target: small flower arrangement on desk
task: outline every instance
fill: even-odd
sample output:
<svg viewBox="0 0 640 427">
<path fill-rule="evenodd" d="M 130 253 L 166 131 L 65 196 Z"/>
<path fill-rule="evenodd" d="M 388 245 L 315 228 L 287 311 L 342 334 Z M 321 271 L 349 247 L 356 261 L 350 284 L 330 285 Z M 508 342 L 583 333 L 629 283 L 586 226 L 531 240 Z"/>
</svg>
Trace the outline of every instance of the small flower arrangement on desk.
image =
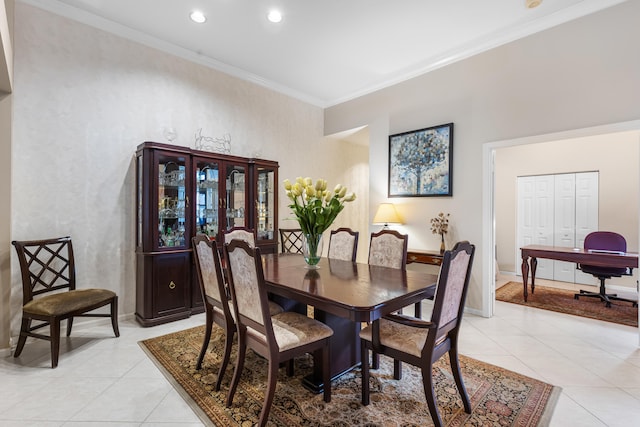
<svg viewBox="0 0 640 427">
<path fill-rule="evenodd" d="M 344 209 L 344 203 L 355 201 L 356 195 L 352 192 L 347 193 L 347 188 L 340 184 L 336 185 L 333 191 L 327 190 L 327 180 L 319 179 L 314 183 L 310 177 L 303 178 L 299 176 L 293 184 L 287 179 L 283 180 L 287 197 L 293 202 L 289 206 L 295 215 L 306 240 L 304 247 L 305 253 L 305 260 L 309 266 L 315 266 L 320 260 L 322 249 L 322 233 L 328 229 L 334 221 L 339 213 Z"/>
<path fill-rule="evenodd" d="M 431 230 L 433 234 L 439 234 L 441 237 L 441 243 L 440 252 L 444 254 L 445 248 L 444 235 L 448 232 L 449 220 L 450 213 L 445 214 L 441 211 L 438 215 L 430 220 L 431 224 Z"/>
</svg>

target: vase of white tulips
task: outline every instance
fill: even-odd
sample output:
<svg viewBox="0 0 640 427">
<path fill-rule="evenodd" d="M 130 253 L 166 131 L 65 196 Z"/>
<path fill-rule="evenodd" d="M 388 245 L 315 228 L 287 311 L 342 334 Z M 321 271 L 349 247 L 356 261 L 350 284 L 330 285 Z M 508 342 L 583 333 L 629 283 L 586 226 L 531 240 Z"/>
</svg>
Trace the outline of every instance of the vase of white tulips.
<svg viewBox="0 0 640 427">
<path fill-rule="evenodd" d="M 311 267 L 316 267 L 322 254 L 322 235 L 331 225 L 339 214 L 344 208 L 344 203 L 353 201 L 357 198 L 354 192 L 347 192 L 347 188 L 339 183 L 332 191 L 327 189 L 327 180 L 319 179 L 314 182 L 311 178 L 298 177 L 293 184 L 287 179 L 283 180 L 287 197 L 293 202 L 289 206 L 293 212 L 305 237 L 304 248 L 304 255 L 306 263 Z"/>
</svg>

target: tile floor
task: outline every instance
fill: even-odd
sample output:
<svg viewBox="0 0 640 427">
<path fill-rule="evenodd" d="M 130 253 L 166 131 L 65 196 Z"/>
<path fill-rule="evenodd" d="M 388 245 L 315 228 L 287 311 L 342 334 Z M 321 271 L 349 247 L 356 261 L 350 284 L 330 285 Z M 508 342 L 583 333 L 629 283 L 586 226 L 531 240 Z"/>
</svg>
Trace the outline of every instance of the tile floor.
<svg viewBox="0 0 640 427">
<path fill-rule="evenodd" d="M 50 370 L 48 344 L 43 341 L 28 343 L 19 360 L 12 357 L 0 358 L 0 427 L 41 426 L 46 427 L 69 426 L 133 426 L 180 427 L 201 426 L 199 420 L 138 346 L 139 340 L 202 324 L 205 316 L 197 315 L 189 319 L 151 328 L 141 328 L 133 319 L 120 322 L 121 338 L 114 338 L 109 323 L 78 325 L 70 339 L 63 339 L 59 367 Z M 551 426 L 640 426 L 640 350 L 638 329 L 505 303 L 497 302 L 494 317 L 489 319 L 466 314 L 461 332 L 461 353 L 562 387 L 562 392 L 551 421 Z"/>
</svg>

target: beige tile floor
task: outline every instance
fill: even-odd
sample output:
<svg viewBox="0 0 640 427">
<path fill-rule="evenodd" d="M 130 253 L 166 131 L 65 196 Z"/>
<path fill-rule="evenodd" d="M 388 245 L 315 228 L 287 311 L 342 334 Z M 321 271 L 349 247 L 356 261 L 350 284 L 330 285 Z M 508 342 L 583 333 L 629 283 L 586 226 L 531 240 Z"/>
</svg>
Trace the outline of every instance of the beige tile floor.
<svg viewBox="0 0 640 427">
<path fill-rule="evenodd" d="M 197 315 L 189 319 L 151 328 L 142 328 L 134 320 L 122 320 L 120 324 L 121 337 L 115 339 L 108 323 L 78 324 L 70 339 L 63 338 L 59 368 L 50 370 L 48 345 L 44 341 L 28 343 L 20 358 L 0 357 L 0 426 L 83 426 L 100 427 L 107 426 L 188 427 L 201 425 L 198 419 L 138 346 L 140 340 L 195 326 L 204 323 L 204 315 Z M 624 427 L 640 425 L 640 353 L 638 329 L 505 303 L 496 302 L 495 317 L 487 318 L 466 314 L 461 332 L 460 353 L 563 387 L 551 422 L 551 426 L 617 426 Z"/>
</svg>

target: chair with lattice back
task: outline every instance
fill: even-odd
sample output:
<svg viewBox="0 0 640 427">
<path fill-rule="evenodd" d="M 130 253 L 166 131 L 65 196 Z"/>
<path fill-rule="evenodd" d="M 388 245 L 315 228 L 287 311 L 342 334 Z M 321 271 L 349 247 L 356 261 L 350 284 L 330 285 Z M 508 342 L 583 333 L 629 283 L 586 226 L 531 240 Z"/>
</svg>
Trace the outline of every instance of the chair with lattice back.
<svg viewBox="0 0 640 427">
<path fill-rule="evenodd" d="M 281 250 L 282 253 L 295 253 L 302 254 L 303 252 L 304 236 L 301 229 L 286 229 L 280 228 L 279 231 L 280 234 Z"/>
<path fill-rule="evenodd" d="M 27 337 L 31 337 L 50 341 L 52 369 L 58 366 L 60 337 L 60 321 L 67 319 L 67 336 L 70 336 L 74 317 L 110 317 L 115 337 L 119 336 L 117 313 L 118 297 L 114 292 L 106 289 L 76 289 L 75 263 L 71 238 L 67 237 L 28 241 L 11 241 L 17 252 L 21 273 L 23 289 L 23 311 L 21 329 L 14 357 L 18 357 L 23 350 Z M 87 313 L 110 304 L 110 313 Z M 50 336 L 32 332 L 46 326 L 50 327 Z M 41 322 L 32 327 L 33 320 Z"/>
</svg>

